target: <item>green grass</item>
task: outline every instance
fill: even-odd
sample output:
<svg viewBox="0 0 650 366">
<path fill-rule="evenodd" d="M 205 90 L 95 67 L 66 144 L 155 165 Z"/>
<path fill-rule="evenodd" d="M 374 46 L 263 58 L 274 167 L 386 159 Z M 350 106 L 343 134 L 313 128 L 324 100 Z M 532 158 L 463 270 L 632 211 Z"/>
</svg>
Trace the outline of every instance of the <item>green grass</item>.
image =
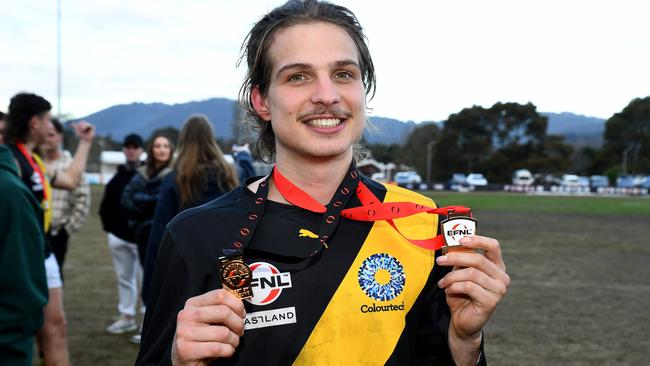
<svg viewBox="0 0 650 366">
<path fill-rule="evenodd" d="M 501 244 L 504 261 L 512 281 L 507 293 L 485 329 L 485 351 L 490 364 L 506 366 L 534 365 L 574 366 L 591 365 L 647 365 L 650 338 L 647 334 L 647 326 L 650 322 L 650 269 L 649 222 L 650 199 L 637 197 L 556 197 L 498 193 L 470 193 L 428 192 L 441 204 L 463 204 L 476 210 L 481 234 L 496 238 Z M 68 322 L 68 341 L 73 365 L 133 365 L 138 349 L 128 341 L 132 334 L 110 335 L 103 331 L 116 313 L 117 291 L 112 261 L 97 213 L 103 187 L 94 186 L 92 190 L 93 205 L 86 226 L 72 237 L 65 269 L 65 306 Z"/>
<path fill-rule="evenodd" d="M 464 193 L 442 192 L 425 192 L 426 195 L 434 199 L 438 205 L 462 205 L 477 210 L 490 210 L 529 213 L 585 214 L 604 215 L 633 215 L 650 216 L 650 197 L 635 197 L 631 196 L 619 197 L 584 196 L 563 196 L 531 195 L 508 193 L 478 192 Z"/>
</svg>

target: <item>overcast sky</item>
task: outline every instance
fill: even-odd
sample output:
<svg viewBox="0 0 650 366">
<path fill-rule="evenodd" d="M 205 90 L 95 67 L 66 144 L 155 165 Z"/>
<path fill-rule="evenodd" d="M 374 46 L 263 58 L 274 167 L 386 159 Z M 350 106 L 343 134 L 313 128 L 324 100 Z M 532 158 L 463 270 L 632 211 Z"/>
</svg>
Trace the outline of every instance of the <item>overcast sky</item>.
<svg viewBox="0 0 650 366">
<path fill-rule="evenodd" d="M 446 119 L 451 114 L 473 105 L 490 106 L 497 101 L 532 102 L 543 112 L 572 112 L 606 119 L 626 106 L 632 98 L 650 96 L 650 0 L 555 0 L 389 1 L 345 0 L 337 2 L 354 10 L 365 29 L 376 68 L 378 84 L 376 96 L 370 103 L 374 115 L 414 121 Z M 266 12 L 285 1 L 261 0 L 230 1 L 222 0 L 62 0 L 62 112 L 81 117 L 116 104 L 139 102 L 179 103 L 216 97 L 235 98 L 245 70 L 236 67 L 241 43 L 252 24 Z M 36 92 L 51 101 L 56 114 L 56 0 L 0 0 L 3 15 L 0 24 L 0 109 L 5 111 L 11 96 L 20 91 Z"/>
</svg>

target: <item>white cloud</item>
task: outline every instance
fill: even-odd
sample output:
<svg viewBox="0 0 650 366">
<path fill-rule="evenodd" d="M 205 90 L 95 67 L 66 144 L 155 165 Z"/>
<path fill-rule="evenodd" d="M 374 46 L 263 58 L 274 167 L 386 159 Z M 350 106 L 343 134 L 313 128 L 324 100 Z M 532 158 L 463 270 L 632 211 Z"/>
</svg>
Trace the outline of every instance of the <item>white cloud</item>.
<svg viewBox="0 0 650 366">
<path fill-rule="evenodd" d="M 650 11 L 650 5 L 640 1 L 562 1 L 466 0 L 449 2 L 437 1 L 350 1 L 339 2 L 355 11 L 366 31 L 377 71 L 378 85 L 376 97 L 371 103 L 375 115 L 414 120 L 440 120 L 461 109 L 476 104 L 488 106 L 498 101 L 534 102 L 541 111 L 569 111 L 606 118 L 620 110 L 633 98 L 649 95 L 650 25 L 645 18 Z M 250 27 L 264 13 L 284 1 L 249 0 L 244 2 L 197 0 L 183 2 L 143 0 L 135 1 L 63 0 L 63 111 L 81 116 L 115 104 L 135 101 L 176 103 L 213 97 L 235 98 L 243 75 L 243 70 L 235 68 L 240 45 Z M 0 59 L 0 105 L 5 107 L 11 95 L 22 90 L 34 91 L 56 102 L 56 2 L 39 0 L 13 4 L 0 25 L 0 43 L 5 51 Z"/>
</svg>

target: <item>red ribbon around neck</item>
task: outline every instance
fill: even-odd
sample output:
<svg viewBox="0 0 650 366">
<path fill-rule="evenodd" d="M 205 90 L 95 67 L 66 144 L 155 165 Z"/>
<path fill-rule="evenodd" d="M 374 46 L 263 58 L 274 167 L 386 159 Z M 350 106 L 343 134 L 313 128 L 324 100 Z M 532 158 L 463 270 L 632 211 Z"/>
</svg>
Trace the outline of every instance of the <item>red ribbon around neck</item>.
<svg viewBox="0 0 650 366">
<path fill-rule="evenodd" d="M 345 218 L 358 221 L 385 221 L 395 229 L 401 236 L 414 245 L 430 250 L 437 250 L 444 246 L 444 241 L 442 235 L 438 235 L 432 238 L 417 240 L 407 238 L 396 225 L 393 220 L 417 214 L 424 213 L 441 215 L 460 214 L 471 216 L 471 209 L 463 206 L 430 207 L 410 202 L 381 202 L 366 185 L 359 180 L 357 190 L 357 195 L 363 206 L 344 209 L 340 214 Z M 328 209 L 282 175 L 276 166 L 273 171 L 273 180 L 280 194 L 291 204 L 316 213 L 325 213 Z"/>
<path fill-rule="evenodd" d="M 39 175 L 43 189 L 43 200 L 46 201 L 48 200 L 48 193 L 46 188 L 46 184 L 44 172 L 43 172 L 38 164 L 34 161 L 32 156 L 27 150 L 23 143 L 16 143 L 17 148 L 19 149 L 30 165 L 33 170 Z"/>
</svg>

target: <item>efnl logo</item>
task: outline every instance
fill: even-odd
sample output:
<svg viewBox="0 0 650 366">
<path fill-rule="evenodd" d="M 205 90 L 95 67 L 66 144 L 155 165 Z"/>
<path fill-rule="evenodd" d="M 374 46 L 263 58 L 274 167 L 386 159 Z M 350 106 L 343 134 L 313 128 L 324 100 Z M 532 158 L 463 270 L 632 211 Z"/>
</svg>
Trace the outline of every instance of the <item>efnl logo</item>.
<svg viewBox="0 0 650 366">
<path fill-rule="evenodd" d="M 249 266 L 252 272 L 252 280 L 251 285 L 253 292 L 253 297 L 245 300 L 255 305 L 267 305 L 272 303 L 278 299 L 284 289 L 292 287 L 291 276 L 288 272 L 280 272 L 274 265 L 264 262 L 255 262 Z M 247 313 L 244 325 L 246 330 L 283 325 L 292 324 L 297 322 L 296 312 L 295 307 L 282 308 L 263 311 Z"/>
<path fill-rule="evenodd" d="M 358 281 L 361 288 L 367 296 L 375 300 L 382 301 L 389 301 L 394 299 L 402 293 L 405 285 L 406 278 L 403 266 L 396 258 L 386 253 L 380 253 L 369 256 L 361 265 L 358 272 Z M 360 309 L 362 313 L 404 310 L 403 301 L 400 305 L 391 304 L 378 306 L 374 303 L 370 305 L 363 304 Z"/>
<path fill-rule="evenodd" d="M 290 273 L 286 272 L 281 273 L 275 266 L 265 262 L 255 262 L 249 266 L 253 274 L 251 285 L 253 292 L 253 297 L 245 300 L 255 305 L 268 305 L 278 299 L 284 288 L 292 288 L 291 276 Z"/>
<path fill-rule="evenodd" d="M 467 236 L 475 235 L 476 231 L 476 221 L 472 219 L 463 217 L 459 217 L 455 218 L 452 218 L 442 222 L 442 227 L 443 235 L 446 245 L 451 246 L 455 246 L 460 245 L 460 240 Z"/>
</svg>

